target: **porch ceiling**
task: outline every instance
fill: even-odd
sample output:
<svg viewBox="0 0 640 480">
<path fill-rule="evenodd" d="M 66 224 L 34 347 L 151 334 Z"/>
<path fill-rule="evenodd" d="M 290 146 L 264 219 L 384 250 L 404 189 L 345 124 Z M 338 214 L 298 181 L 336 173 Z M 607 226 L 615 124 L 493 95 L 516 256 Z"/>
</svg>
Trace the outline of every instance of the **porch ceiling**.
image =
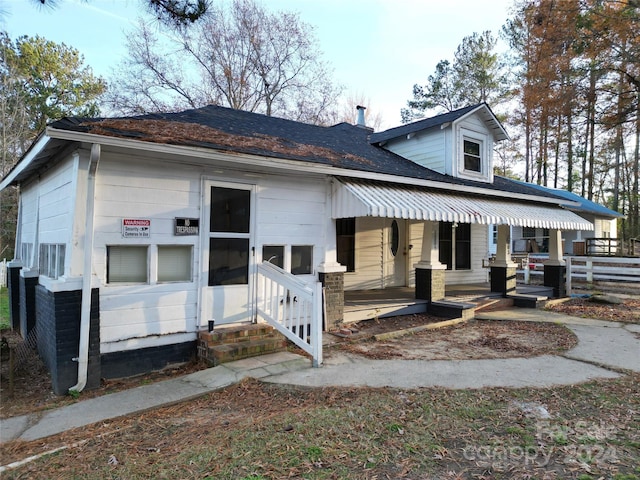
<svg viewBox="0 0 640 480">
<path fill-rule="evenodd" d="M 593 224 L 572 212 L 553 206 L 462 194 L 452 194 L 425 188 L 358 180 L 359 181 L 341 181 L 337 182 L 334 190 L 332 207 L 333 218 L 366 217 L 366 216 L 431 221 L 439 221 L 520 226 L 566 230 L 594 230 Z"/>
</svg>

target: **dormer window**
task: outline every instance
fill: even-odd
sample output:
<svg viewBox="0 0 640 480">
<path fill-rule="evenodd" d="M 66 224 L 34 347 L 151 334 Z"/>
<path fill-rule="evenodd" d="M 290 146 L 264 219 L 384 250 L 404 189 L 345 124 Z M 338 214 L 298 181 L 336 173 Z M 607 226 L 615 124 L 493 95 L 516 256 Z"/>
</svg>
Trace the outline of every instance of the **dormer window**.
<svg viewBox="0 0 640 480">
<path fill-rule="evenodd" d="M 464 169 L 468 171 L 478 172 L 482 172 L 481 144 L 475 141 L 468 140 L 464 139 Z"/>
</svg>

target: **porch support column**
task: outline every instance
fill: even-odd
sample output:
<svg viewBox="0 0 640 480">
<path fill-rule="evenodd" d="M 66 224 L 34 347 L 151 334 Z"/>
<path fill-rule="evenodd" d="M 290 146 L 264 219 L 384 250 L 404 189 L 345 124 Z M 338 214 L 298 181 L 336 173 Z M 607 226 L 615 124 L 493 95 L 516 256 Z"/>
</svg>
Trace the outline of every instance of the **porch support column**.
<svg viewBox="0 0 640 480">
<path fill-rule="evenodd" d="M 438 222 L 426 221 L 423 229 L 421 260 L 415 266 L 415 293 L 416 299 L 426 300 L 430 302 L 434 301 L 441 300 L 445 297 L 445 278 L 446 266 L 439 262 Z"/>
<path fill-rule="evenodd" d="M 517 264 L 512 262 L 510 248 L 510 225 L 497 225 L 497 243 L 496 258 L 490 269 L 490 287 L 492 292 L 498 292 L 505 296 L 516 293 L 516 272 Z"/>
<path fill-rule="evenodd" d="M 551 229 L 549 233 L 549 259 L 544 264 L 544 285 L 553 288 L 553 296 L 557 298 L 566 296 L 566 263 L 563 259 L 562 242 L 561 230 L 555 229 Z"/>
<path fill-rule="evenodd" d="M 322 284 L 325 302 L 324 317 L 324 330 L 330 331 L 339 329 L 344 319 L 344 277 L 347 267 L 337 262 L 336 231 L 336 221 L 327 216 L 326 225 L 327 236 L 323 262 L 318 267 L 319 280 Z"/>
</svg>

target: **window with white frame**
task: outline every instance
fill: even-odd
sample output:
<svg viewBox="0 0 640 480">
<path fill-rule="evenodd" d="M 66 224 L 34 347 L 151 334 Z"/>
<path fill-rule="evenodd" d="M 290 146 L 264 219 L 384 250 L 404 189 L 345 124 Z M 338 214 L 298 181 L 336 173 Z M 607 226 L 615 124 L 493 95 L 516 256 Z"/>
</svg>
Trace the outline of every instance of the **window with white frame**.
<svg viewBox="0 0 640 480">
<path fill-rule="evenodd" d="M 136 246 L 107 246 L 107 283 L 148 283 L 148 276 L 149 272 L 148 263 L 148 246 Z"/>
<path fill-rule="evenodd" d="M 164 282 L 192 282 L 192 270 L 193 256 L 192 251 L 193 249 L 191 245 L 158 245 L 157 250 L 157 280 L 159 283 Z"/>
<path fill-rule="evenodd" d="M 293 245 L 291 248 L 291 273 L 296 275 L 313 274 L 313 246 L 307 245 Z"/>
<path fill-rule="evenodd" d="M 464 163 L 464 169 L 468 171 L 477 172 L 482 172 L 482 143 L 479 141 L 467 139 L 463 139 Z"/>
<path fill-rule="evenodd" d="M 284 259 L 285 253 L 285 245 L 264 245 L 262 251 L 262 260 L 277 266 L 282 269 L 286 268 L 285 267 Z"/>
<path fill-rule="evenodd" d="M 41 244 L 39 254 L 39 274 L 53 279 L 57 279 L 64 274 L 65 253 L 66 247 L 64 244 Z"/>
</svg>

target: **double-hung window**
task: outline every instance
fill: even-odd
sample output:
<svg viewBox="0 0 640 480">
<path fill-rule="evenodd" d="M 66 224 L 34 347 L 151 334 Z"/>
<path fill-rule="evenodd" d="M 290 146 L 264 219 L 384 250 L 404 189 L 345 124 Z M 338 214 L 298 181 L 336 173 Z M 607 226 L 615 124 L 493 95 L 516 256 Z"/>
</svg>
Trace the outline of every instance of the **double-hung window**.
<svg viewBox="0 0 640 480">
<path fill-rule="evenodd" d="M 464 154 L 464 169 L 468 171 L 477 172 L 482 172 L 482 157 L 481 153 L 482 149 L 482 144 L 477 141 L 470 140 L 465 138 L 463 142 Z"/>
</svg>

